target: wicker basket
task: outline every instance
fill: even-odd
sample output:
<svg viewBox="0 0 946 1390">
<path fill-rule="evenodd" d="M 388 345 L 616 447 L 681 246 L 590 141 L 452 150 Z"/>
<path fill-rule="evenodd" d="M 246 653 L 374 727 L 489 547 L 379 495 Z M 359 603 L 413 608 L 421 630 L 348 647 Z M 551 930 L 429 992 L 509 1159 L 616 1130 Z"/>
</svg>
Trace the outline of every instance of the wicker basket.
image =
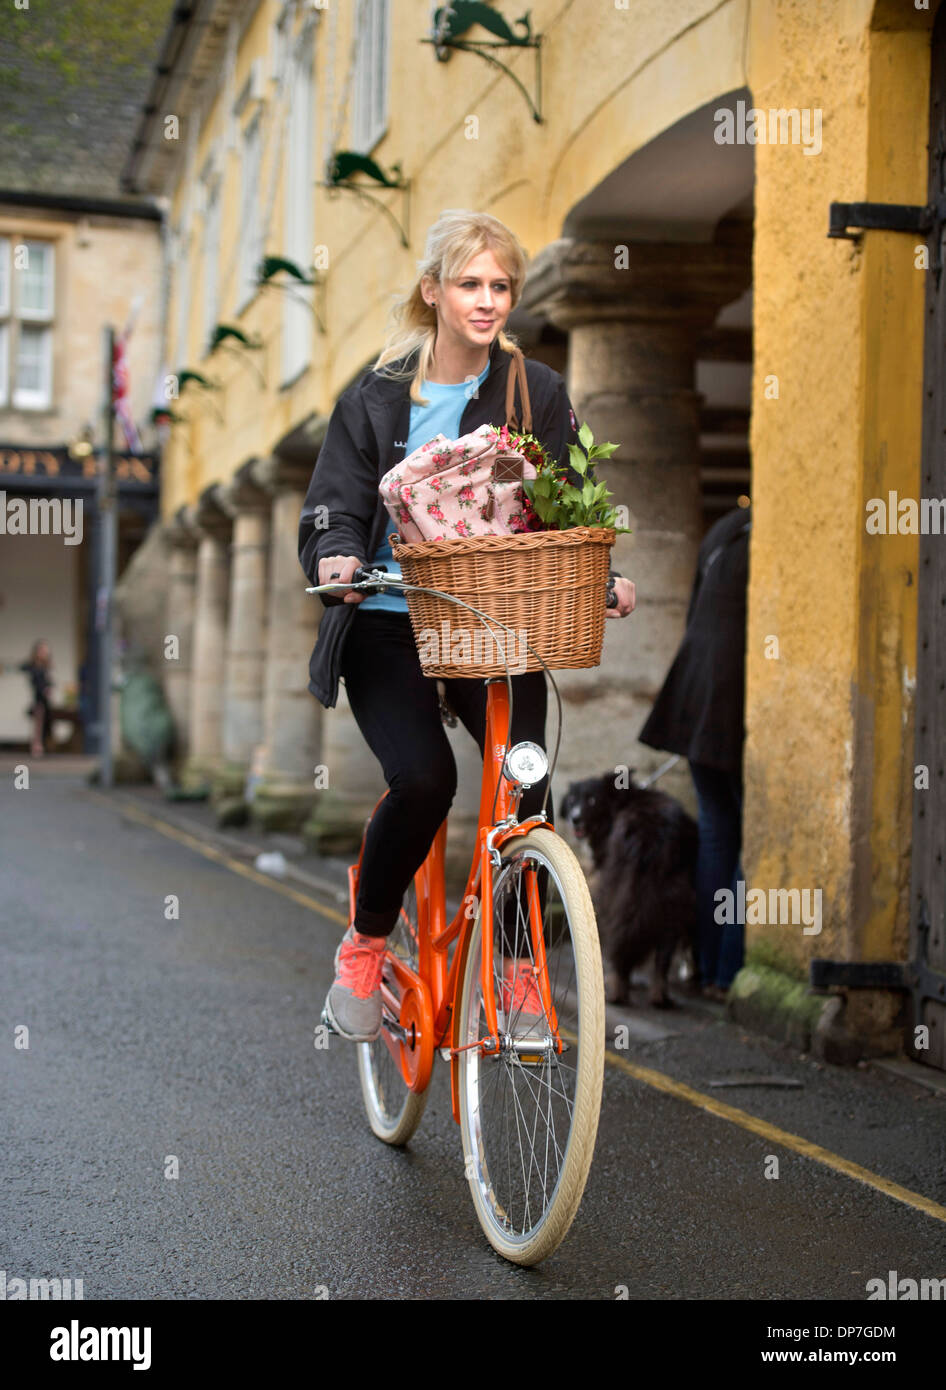
<svg viewBox="0 0 946 1390">
<path fill-rule="evenodd" d="M 600 663 L 610 556 L 616 533 L 613 529 L 580 527 L 567 530 L 482 536 L 405 544 L 392 535 L 392 551 L 406 582 L 446 591 L 514 630 L 500 630 L 511 675 L 541 669 L 540 663 L 524 643 L 528 642 L 552 669 L 593 667 Z M 481 678 L 506 675 L 503 653 L 478 617 L 453 603 L 428 594 L 407 592 L 406 598 L 422 667 L 426 676 L 446 678 Z"/>
</svg>

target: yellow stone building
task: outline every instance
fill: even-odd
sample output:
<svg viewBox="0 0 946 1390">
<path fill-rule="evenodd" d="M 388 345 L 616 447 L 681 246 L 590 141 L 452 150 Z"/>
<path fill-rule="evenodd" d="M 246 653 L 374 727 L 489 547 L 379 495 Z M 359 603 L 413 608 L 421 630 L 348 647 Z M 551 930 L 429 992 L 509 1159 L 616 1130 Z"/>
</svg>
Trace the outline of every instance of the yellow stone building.
<svg viewBox="0 0 946 1390">
<path fill-rule="evenodd" d="M 167 356 L 176 423 L 164 461 L 161 545 L 168 546 L 167 631 L 181 637 L 181 656 L 165 679 L 196 777 L 213 777 L 219 797 L 252 788 L 254 812 L 264 823 L 307 824 L 318 844 L 343 843 L 373 801 L 379 778 L 343 704 L 326 714 L 306 692 L 308 651 L 319 620 L 295 557 L 300 506 L 333 401 L 382 348 L 392 296 L 410 283 L 427 228 L 446 207 L 489 211 L 513 228 L 533 260 L 522 303 L 509 323 L 525 349 L 565 373 L 577 415 L 620 446 L 605 473 L 634 533 L 619 540 L 616 564 L 638 583 L 638 612 L 609 631 L 600 669 L 562 675 L 568 731 L 560 781 L 623 764 L 647 771 L 659 758 L 635 740 L 680 640 L 698 545 L 707 524 L 745 492 L 753 499 L 747 656 L 744 871 L 750 891 L 819 890 L 821 931 L 748 921 L 749 959 L 730 996 L 734 1012 L 831 1057 L 909 1046 L 919 1059 L 946 1066 L 943 846 L 942 575 L 935 535 L 868 531 L 870 499 L 946 495 L 941 458 L 942 310 L 938 308 L 945 24 L 934 1 L 873 0 L 819 7 L 781 0 L 535 1 L 525 25 L 508 5 L 455 4 L 435 43 L 428 4 L 407 0 L 327 0 L 323 3 L 208 1 L 174 15 L 126 171 L 128 190 L 168 198 L 172 275 Z M 835 962 L 818 977 L 832 995 L 805 992 L 812 959 Z M 471 753 L 458 748 L 462 776 L 470 781 Z M 687 795 L 679 768 L 664 784 Z"/>
<path fill-rule="evenodd" d="M 161 364 L 164 312 L 162 213 L 149 199 L 128 196 L 118 185 L 128 140 L 128 119 L 148 74 L 171 3 L 157 0 L 144 12 L 136 0 L 112 0 L 78 23 L 67 7 L 10 7 L 0 31 L 3 100 L 0 104 L 0 744 L 30 747 L 29 688 L 20 667 L 37 640 L 46 640 L 53 658 L 51 751 L 66 744 L 95 753 L 102 744 L 98 721 L 103 609 L 99 482 L 106 387 L 105 328 L 132 329 L 123 355 L 128 378 L 127 412 L 136 432 L 114 429 L 118 569 L 123 568 L 155 520 L 158 496 L 158 439 L 148 420 Z M 14 529 L 14 512 L 31 509 L 26 527 Z"/>
</svg>

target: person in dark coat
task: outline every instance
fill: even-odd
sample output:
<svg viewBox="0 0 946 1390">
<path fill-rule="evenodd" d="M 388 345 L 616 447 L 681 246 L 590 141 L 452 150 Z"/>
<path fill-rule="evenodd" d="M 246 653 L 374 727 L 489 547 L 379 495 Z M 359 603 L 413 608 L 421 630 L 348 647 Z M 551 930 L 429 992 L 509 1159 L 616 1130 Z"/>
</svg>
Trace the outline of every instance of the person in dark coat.
<svg viewBox="0 0 946 1390">
<path fill-rule="evenodd" d="M 701 543 L 684 638 L 639 739 L 642 743 L 687 757 L 699 804 L 699 842 L 696 883 L 700 950 L 699 970 L 706 995 L 722 998 L 744 961 L 744 923 L 721 925 L 716 921 L 717 891 L 724 888 L 736 893 L 736 884 L 742 876 L 740 861 L 742 827 L 746 600 L 747 596 L 750 510 L 747 506 L 727 513 L 712 526 Z"/>
<path fill-rule="evenodd" d="M 40 638 L 34 643 L 29 659 L 21 664 L 19 669 L 27 675 L 32 688 L 33 702 L 27 713 L 33 718 L 33 733 L 31 745 L 31 756 L 42 756 L 45 752 L 45 747 L 51 728 L 50 692 L 53 684 L 51 676 L 52 663 L 49 645 Z"/>
</svg>

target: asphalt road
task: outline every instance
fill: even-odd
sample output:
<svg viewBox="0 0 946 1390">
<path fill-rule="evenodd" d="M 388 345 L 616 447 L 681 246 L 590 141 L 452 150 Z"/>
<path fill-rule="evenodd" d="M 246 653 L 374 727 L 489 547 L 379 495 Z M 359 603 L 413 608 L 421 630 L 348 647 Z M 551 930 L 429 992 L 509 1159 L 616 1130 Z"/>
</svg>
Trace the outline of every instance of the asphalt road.
<svg viewBox="0 0 946 1390">
<path fill-rule="evenodd" d="M 864 1299 L 870 1277 L 946 1277 L 946 1222 L 608 1065 L 597 1153 L 582 1206 L 565 1244 L 537 1270 L 514 1269 L 493 1253 L 480 1232 L 464 1180 L 460 1136 L 450 1114 L 447 1067 L 438 1063 L 422 1127 L 406 1152 L 389 1149 L 373 1137 L 362 1112 L 354 1048 L 335 1038 L 326 1052 L 312 1043 L 342 926 L 132 819 L 79 781 L 45 774 L 24 791 L 1 778 L 0 1089 L 3 1098 L 0 1266 L 11 1277 L 83 1277 L 85 1299 L 405 1299 L 614 1299 L 621 1285 L 632 1299 Z M 747 1037 L 717 1013 L 680 1010 L 672 1020 L 638 1010 L 639 1027 L 622 1057 L 680 1080 L 946 1207 L 946 1100 L 908 1082 L 870 1071 L 820 1067 L 774 1044 Z M 710 1090 L 709 1081 L 744 1073 L 801 1080 L 801 1087 Z M 179 898 L 179 920 L 165 919 L 165 898 Z M 769 1154 L 779 1157 L 778 1179 L 764 1176 Z M 166 1177 L 170 1155 L 178 1161 L 179 1177 Z"/>
</svg>

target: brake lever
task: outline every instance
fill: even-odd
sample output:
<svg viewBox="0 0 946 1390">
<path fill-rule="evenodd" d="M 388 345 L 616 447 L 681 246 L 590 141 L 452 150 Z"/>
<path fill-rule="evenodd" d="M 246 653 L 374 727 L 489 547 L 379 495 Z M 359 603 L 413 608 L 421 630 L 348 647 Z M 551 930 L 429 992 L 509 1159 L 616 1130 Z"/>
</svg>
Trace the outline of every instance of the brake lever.
<svg viewBox="0 0 946 1390">
<path fill-rule="evenodd" d="M 387 565 L 376 565 L 368 569 L 360 567 L 353 573 L 352 580 L 354 584 L 363 584 L 373 573 L 388 573 Z M 375 595 L 384 591 L 382 585 L 374 584 L 357 590 L 366 596 Z"/>
</svg>

